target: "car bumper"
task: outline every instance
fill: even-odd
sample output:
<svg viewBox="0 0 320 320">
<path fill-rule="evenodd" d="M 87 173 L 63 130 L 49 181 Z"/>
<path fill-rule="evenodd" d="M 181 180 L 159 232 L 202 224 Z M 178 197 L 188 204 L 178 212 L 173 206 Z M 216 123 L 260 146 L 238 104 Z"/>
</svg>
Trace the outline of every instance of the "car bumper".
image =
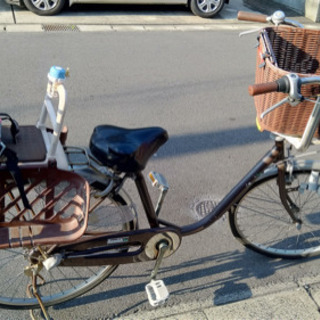
<svg viewBox="0 0 320 320">
<path fill-rule="evenodd" d="M 11 5 L 15 5 L 22 6 L 22 0 L 5 0 L 5 2 Z"/>
</svg>

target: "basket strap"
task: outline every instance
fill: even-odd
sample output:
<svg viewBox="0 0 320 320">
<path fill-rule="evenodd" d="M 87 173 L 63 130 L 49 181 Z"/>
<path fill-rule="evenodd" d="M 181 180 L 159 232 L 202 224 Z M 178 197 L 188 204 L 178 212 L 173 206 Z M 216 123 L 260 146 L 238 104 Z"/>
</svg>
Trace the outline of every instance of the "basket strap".
<svg viewBox="0 0 320 320">
<path fill-rule="evenodd" d="M 9 114 L 5 113 L 0 113 L 0 119 L 3 120 L 9 120 L 11 123 L 10 130 L 12 137 L 14 143 L 16 143 L 16 136 L 19 132 L 19 125 L 17 121 L 12 118 L 11 117 Z"/>
<path fill-rule="evenodd" d="M 22 175 L 20 169 L 18 165 L 18 159 L 16 153 L 8 148 L 4 148 L 3 154 L 6 158 L 6 164 L 7 168 L 12 176 L 17 186 L 25 209 L 29 209 L 32 210 L 31 206 L 27 198 L 24 188 L 23 180 Z"/>
</svg>

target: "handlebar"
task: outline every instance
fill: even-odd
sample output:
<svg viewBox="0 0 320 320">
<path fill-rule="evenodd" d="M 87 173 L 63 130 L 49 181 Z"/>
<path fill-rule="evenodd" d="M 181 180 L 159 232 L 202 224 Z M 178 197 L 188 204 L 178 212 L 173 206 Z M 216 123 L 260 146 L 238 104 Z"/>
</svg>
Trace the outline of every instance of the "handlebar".
<svg viewBox="0 0 320 320">
<path fill-rule="evenodd" d="M 304 97 L 301 93 L 301 89 L 302 85 L 313 84 L 320 86 L 320 76 L 300 77 L 296 74 L 292 73 L 284 76 L 276 81 L 249 86 L 249 93 L 253 96 L 266 93 L 277 92 L 288 93 L 288 96 L 284 98 L 260 114 L 260 119 L 262 119 L 271 112 L 286 103 L 288 103 L 293 106 L 296 106 L 305 100 L 309 100 L 308 97 Z M 307 149 L 312 142 L 315 133 L 318 127 L 320 118 L 320 96 L 318 96 L 316 100 L 311 100 L 315 103 L 312 111 L 309 117 L 304 131 L 301 138 L 292 137 L 282 134 L 276 134 L 284 138 L 299 151 L 303 151 Z"/>
<path fill-rule="evenodd" d="M 304 26 L 298 22 L 287 18 L 286 17 L 284 12 L 280 10 L 276 11 L 270 16 L 265 15 L 256 13 L 240 11 L 238 13 L 238 20 L 257 22 L 264 23 L 270 22 L 275 25 L 277 26 L 281 24 L 283 25 L 287 25 L 295 27 L 303 28 Z"/>
<path fill-rule="evenodd" d="M 293 87 L 296 92 L 295 91 L 295 96 L 300 93 L 301 85 L 300 78 L 295 74 L 291 74 L 284 76 L 276 81 L 258 84 L 249 85 L 248 89 L 249 93 L 251 96 L 255 96 L 268 93 L 275 92 L 289 93 L 292 85 L 292 87 Z M 289 81 L 294 79 L 298 80 L 297 81 L 297 86 L 292 84 L 291 86 L 291 81 Z"/>
<path fill-rule="evenodd" d="M 248 88 L 249 94 L 252 96 L 254 96 L 267 93 L 275 92 L 279 92 L 278 90 L 279 84 L 278 86 L 278 81 L 273 81 L 275 82 L 271 82 L 259 84 L 250 85 Z"/>
<path fill-rule="evenodd" d="M 301 94 L 301 86 L 308 84 L 316 84 L 320 85 L 320 76 L 303 77 L 299 77 L 296 73 L 290 73 L 275 81 L 266 83 L 250 85 L 248 88 L 249 94 L 252 96 L 254 96 L 267 93 L 276 92 L 288 93 L 290 100 L 294 101 L 297 100 L 301 101 L 303 98 Z"/>
<path fill-rule="evenodd" d="M 266 15 L 256 13 L 241 11 L 239 11 L 237 16 L 238 20 L 246 21 L 259 22 L 263 23 L 267 23 L 267 20 L 268 16 Z"/>
</svg>

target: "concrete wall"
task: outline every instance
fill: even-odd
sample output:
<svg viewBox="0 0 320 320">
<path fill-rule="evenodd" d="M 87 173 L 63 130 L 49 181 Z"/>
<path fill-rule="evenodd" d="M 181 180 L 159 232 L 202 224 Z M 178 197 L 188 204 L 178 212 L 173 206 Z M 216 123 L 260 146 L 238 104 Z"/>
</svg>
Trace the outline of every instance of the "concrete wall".
<svg viewBox="0 0 320 320">
<path fill-rule="evenodd" d="M 287 6 L 306 16 L 306 17 L 315 22 L 320 22 L 320 0 L 274 0 L 272 1 L 277 2 Z"/>
<path fill-rule="evenodd" d="M 320 22 L 320 0 L 305 0 L 305 16 L 311 20 L 315 22 Z"/>
<path fill-rule="evenodd" d="M 305 10 L 305 2 L 309 0 L 274 0 L 272 1 L 277 2 L 285 5 L 293 9 L 302 14 L 304 14 Z"/>
</svg>

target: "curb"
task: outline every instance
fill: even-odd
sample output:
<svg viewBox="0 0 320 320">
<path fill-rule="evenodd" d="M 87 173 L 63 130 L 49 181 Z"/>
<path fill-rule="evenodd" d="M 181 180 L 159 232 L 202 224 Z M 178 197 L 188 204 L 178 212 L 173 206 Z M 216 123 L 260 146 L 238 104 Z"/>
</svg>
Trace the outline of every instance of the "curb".
<svg viewBox="0 0 320 320">
<path fill-rule="evenodd" d="M 225 320 L 254 319 L 270 319 L 293 320 L 299 319 L 318 320 L 319 316 L 318 306 L 305 289 L 301 287 L 293 287 L 272 293 L 259 295 L 239 301 L 222 305 L 215 306 L 210 305 L 210 301 L 190 304 L 180 304 L 178 308 L 175 306 L 171 307 L 163 306 L 151 311 L 147 311 L 127 316 L 118 316 L 113 320 L 216 320 L 214 319 Z"/>
<path fill-rule="evenodd" d="M 20 33 L 23 32 L 37 33 L 42 32 L 127 32 L 138 31 L 142 32 L 160 31 L 219 31 L 223 30 L 227 31 L 240 30 L 246 31 L 246 30 L 254 32 L 254 31 L 262 28 L 261 25 L 247 23 L 239 24 L 232 21 L 228 23 L 206 24 L 207 25 L 196 24 L 182 24 L 160 25 L 145 24 L 137 25 L 139 24 L 125 25 L 91 25 L 85 24 L 81 25 L 75 24 L 55 24 L 51 26 L 44 24 L 0 24 L 0 32 Z M 313 25 L 305 25 L 305 28 L 312 29 L 319 29 L 318 25 Z"/>
</svg>

